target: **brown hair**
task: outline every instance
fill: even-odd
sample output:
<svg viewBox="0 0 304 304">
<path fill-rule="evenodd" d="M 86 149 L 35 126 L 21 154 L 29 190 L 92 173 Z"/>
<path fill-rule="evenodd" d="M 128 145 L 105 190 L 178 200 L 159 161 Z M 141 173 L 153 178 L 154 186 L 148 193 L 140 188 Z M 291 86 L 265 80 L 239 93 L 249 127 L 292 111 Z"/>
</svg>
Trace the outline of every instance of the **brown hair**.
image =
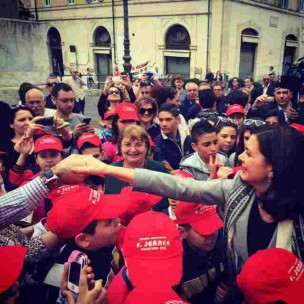
<svg viewBox="0 0 304 304">
<path fill-rule="evenodd" d="M 121 144 L 123 139 L 127 137 L 128 138 L 132 141 L 138 140 L 144 142 L 147 149 L 146 157 L 149 154 L 151 147 L 149 136 L 145 129 L 140 126 L 136 125 L 131 125 L 123 129 L 123 130 L 119 136 L 118 140 L 117 145 L 118 154 L 121 155 Z"/>
<path fill-rule="evenodd" d="M 153 111 L 153 119 L 157 116 L 158 112 L 158 105 L 155 99 L 151 97 L 147 96 L 148 97 L 142 97 L 137 100 L 136 99 L 135 105 L 137 106 L 138 112 L 142 107 L 143 105 L 148 104 L 152 105 Z"/>
</svg>

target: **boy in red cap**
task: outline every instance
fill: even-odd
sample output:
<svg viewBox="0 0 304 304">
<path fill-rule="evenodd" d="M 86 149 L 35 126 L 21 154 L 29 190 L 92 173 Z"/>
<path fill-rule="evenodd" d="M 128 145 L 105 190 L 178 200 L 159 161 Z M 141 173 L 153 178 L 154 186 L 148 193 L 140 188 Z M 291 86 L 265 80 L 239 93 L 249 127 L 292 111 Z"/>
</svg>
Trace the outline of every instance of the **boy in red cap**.
<svg viewBox="0 0 304 304">
<path fill-rule="evenodd" d="M 9 172 L 9 180 L 13 185 L 17 186 L 25 184 L 40 175 L 43 174 L 61 161 L 64 157 L 63 146 L 61 140 L 57 137 L 49 135 L 45 135 L 41 137 L 39 137 L 34 144 L 32 138 L 24 142 L 23 149 L 16 163 L 13 168 Z M 42 201 L 38 208 L 34 212 L 34 213 L 24 220 L 27 224 L 35 223 L 39 222 L 45 215 L 45 205 Z M 33 149 L 34 151 L 35 159 L 40 171 L 36 174 L 31 170 L 27 169 L 27 159 Z"/>
<path fill-rule="evenodd" d="M 56 278 L 57 286 L 59 288 L 63 266 L 62 266 L 68 259 L 71 253 L 75 250 L 85 253 L 91 261 L 91 265 L 94 269 L 95 279 L 102 279 L 104 287 L 113 275 L 112 272 L 112 264 L 114 256 L 113 251 L 115 247 L 119 224 L 118 218 L 128 207 L 124 199 L 122 201 L 119 195 L 105 195 L 94 190 L 84 187 L 74 187 L 53 199 L 53 207 L 49 213 L 44 227 L 56 233 L 61 239 L 66 241 L 66 245 L 60 253 L 59 257 L 55 259 L 54 267 L 50 271 L 48 277 Z M 49 297 L 53 298 L 55 303 L 58 294 L 58 288 L 49 287 Z M 61 267 L 61 271 L 56 270 Z M 46 283 L 51 285 L 51 281 Z"/>
<path fill-rule="evenodd" d="M 304 267 L 302 262 L 290 252 L 281 248 L 272 248 L 259 251 L 248 259 L 237 278 L 237 283 L 243 294 L 248 304 L 273 303 L 279 303 L 298 304 L 303 303 L 304 277 Z"/>
<path fill-rule="evenodd" d="M 233 104 L 228 107 L 226 112 L 226 116 L 236 123 L 238 127 L 238 129 L 239 131 L 245 119 L 245 111 L 243 107 L 241 105 L 237 104 Z"/>
<path fill-rule="evenodd" d="M 176 286 L 180 283 L 182 276 L 182 259 L 183 249 L 179 233 L 175 224 L 166 214 L 150 211 L 136 216 L 132 220 L 127 227 L 125 233 L 122 247 L 126 265 L 115 277 L 108 288 L 107 304 L 124 304 L 131 290 L 143 290 L 152 292 L 154 290 L 171 290 L 172 286 Z"/>
<path fill-rule="evenodd" d="M 104 115 L 104 116 L 103 120 L 100 121 L 100 125 L 101 124 L 103 128 L 102 132 L 98 134 L 99 138 L 101 139 L 102 143 L 105 143 L 107 140 L 113 136 L 112 126 L 114 115 L 115 117 L 115 112 L 111 110 L 108 110 Z"/>
<path fill-rule="evenodd" d="M 218 239 L 219 230 L 224 226 L 222 221 L 216 212 L 215 206 L 184 202 L 179 202 L 176 208 L 175 213 L 180 229 L 181 236 L 183 239 L 183 246 L 184 250 L 183 259 L 183 272 L 182 297 L 192 303 L 213 303 L 220 295 L 224 290 L 225 286 L 221 284 L 223 277 L 223 270 L 224 270 L 222 253 L 223 248 L 222 239 Z"/>
<path fill-rule="evenodd" d="M 101 141 L 97 134 L 91 133 L 84 133 L 78 138 L 77 143 L 77 147 L 79 151 L 79 154 L 84 155 L 91 155 L 95 158 L 101 160 L 102 160 L 102 150 Z"/>
</svg>

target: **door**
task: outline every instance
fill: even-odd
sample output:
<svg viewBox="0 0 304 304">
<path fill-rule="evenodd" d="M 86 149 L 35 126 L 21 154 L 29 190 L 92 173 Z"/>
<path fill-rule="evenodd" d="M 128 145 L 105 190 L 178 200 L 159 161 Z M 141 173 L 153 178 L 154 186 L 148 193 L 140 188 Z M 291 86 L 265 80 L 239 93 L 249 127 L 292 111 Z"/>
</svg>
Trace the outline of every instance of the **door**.
<svg viewBox="0 0 304 304">
<path fill-rule="evenodd" d="M 104 82 L 107 76 L 111 74 L 112 74 L 112 70 L 111 55 L 107 54 L 97 54 L 96 52 L 95 56 L 96 68 L 96 72 L 97 80 L 100 82 Z"/>
<path fill-rule="evenodd" d="M 244 79 L 248 76 L 252 76 L 253 78 L 254 73 L 255 61 L 256 45 L 257 44 L 253 43 L 242 42 L 241 47 L 240 58 L 239 77 L 239 78 Z"/>
<path fill-rule="evenodd" d="M 181 74 L 183 77 L 188 78 L 189 78 L 190 74 L 190 58 L 175 57 L 171 57 L 167 56 L 166 59 L 166 74 Z"/>
</svg>

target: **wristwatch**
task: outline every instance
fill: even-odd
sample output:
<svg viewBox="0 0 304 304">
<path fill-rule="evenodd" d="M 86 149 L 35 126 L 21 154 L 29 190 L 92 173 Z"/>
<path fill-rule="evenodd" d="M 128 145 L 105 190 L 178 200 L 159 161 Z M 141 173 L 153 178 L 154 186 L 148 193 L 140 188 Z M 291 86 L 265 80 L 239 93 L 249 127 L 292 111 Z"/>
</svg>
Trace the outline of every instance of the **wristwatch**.
<svg viewBox="0 0 304 304">
<path fill-rule="evenodd" d="M 63 184 L 62 183 L 58 176 L 54 174 L 52 170 L 50 169 L 44 172 L 46 173 L 42 174 L 41 173 L 41 178 L 44 183 L 46 186 L 50 191 L 59 187 Z"/>
</svg>

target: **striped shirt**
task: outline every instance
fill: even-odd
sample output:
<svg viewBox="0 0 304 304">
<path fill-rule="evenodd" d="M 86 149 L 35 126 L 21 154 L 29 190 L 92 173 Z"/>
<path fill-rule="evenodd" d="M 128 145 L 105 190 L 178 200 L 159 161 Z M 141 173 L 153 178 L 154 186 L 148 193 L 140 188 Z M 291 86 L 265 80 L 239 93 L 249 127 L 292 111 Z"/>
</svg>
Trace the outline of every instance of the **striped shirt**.
<svg viewBox="0 0 304 304">
<path fill-rule="evenodd" d="M 26 217 L 31 212 L 38 207 L 39 203 L 46 198 L 49 193 L 49 190 L 39 176 L 25 185 L 0 197 L 0 230 Z"/>
</svg>

